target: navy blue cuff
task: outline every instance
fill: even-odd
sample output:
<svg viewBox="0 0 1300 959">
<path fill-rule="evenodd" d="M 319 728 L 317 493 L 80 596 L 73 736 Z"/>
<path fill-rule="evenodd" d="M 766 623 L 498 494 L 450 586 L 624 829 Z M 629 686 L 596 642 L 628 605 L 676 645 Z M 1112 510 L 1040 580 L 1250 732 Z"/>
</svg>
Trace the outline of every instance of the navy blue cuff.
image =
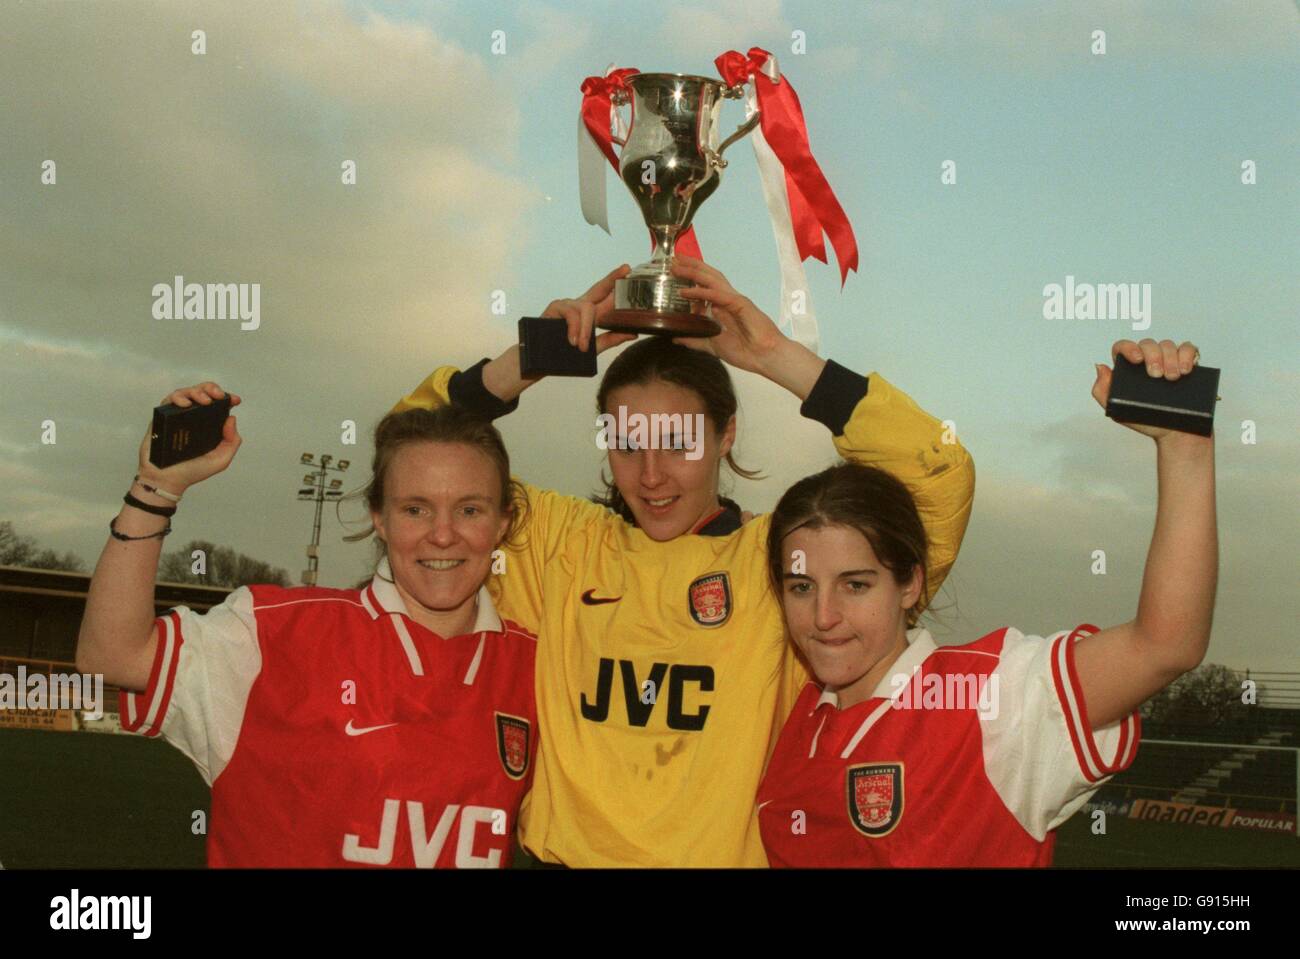
<svg viewBox="0 0 1300 959">
<path fill-rule="evenodd" d="M 867 395 L 869 384 L 868 378 L 837 364 L 834 360 L 828 359 L 822 372 L 800 409 L 802 416 L 821 422 L 836 436 L 841 435 L 859 402 Z"/>
<path fill-rule="evenodd" d="M 490 392 L 483 383 L 483 370 L 489 359 L 485 358 L 466 370 L 453 374 L 447 387 L 452 405 L 468 409 L 490 420 L 503 416 L 515 410 L 518 405 L 518 398 L 506 403 Z"/>
</svg>

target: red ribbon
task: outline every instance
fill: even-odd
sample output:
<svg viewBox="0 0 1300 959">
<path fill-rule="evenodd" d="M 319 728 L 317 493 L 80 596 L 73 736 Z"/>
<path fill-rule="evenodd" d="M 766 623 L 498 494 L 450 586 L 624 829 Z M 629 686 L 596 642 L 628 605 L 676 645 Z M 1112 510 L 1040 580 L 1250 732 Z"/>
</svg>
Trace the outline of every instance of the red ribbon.
<svg viewBox="0 0 1300 959">
<path fill-rule="evenodd" d="M 581 85 L 583 96 L 581 114 L 586 128 L 618 174 L 619 170 L 618 158 L 614 151 L 610 123 L 611 97 L 615 91 L 631 92 L 626 82 L 627 78 L 640 72 L 634 68 L 622 68 L 611 71 L 608 76 L 594 76 L 586 78 Z M 673 250 L 702 260 L 702 255 L 692 226 L 678 237 Z M 656 242 L 651 231 L 651 241 L 652 253 Z"/>
<path fill-rule="evenodd" d="M 764 136 L 784 168 L 794 234 L 801 261 L 812 256 L 827 263 L 822 234 L 829 236 L 840 267 L 842 286 L 846 280 L 848 271 L 858 268 L 858 250 L 851 224 L 812 155 L 800 102 L 788 79 L 783 76 L 778 84 L 762 71 L 771 53 L 753 46 L 746 56 L 730 50 L 714 60 L 720 75 L 729 86 L 740 85 L 754 78 L 760 113 L 760 123 Z"/>
<path fill-rule="evenodd" d="M 595 76 L 586 78 L 581 85 L 581 91 L 584 95 L 581 111 L 585 126 L 617 172 L 618 160 L 613 150 L 610 123 L 611 99 L 614 91 L 629 92 L 625 78 L 640 72 L 634 68 L 622 68 L 612 71 L 607 77 Z"/>
</svg>

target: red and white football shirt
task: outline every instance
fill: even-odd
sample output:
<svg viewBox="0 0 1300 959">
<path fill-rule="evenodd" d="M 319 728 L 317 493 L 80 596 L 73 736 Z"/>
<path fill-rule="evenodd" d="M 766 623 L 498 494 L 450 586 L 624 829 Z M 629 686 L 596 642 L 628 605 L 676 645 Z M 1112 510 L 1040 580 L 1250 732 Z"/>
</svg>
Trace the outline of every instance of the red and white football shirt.
<svg viewBox="0 0 1300 959">
<path fill-rule="evenodd" d="M 537 738 L 534 680 L 535 636 L 498 616 L 486 589 L 480 590 L 475 628 L 466 635 L 442 638 L 408 617 L 385 560 L 364 591 L 264 586 L 241 587 L 204 615 L 179 607 L 159 618 L 159 645 L 146 691 L 121 694 L 121 722 L 126 730 L 167 739 L 192 759 L 213 790 L 208 843 L 208 865 L 231 867 L 502 867 L 510 861 L 517 811 L 531 781 Z"/>
<path fill-rule="evenodd" d="M 1141 728 L 1137 714 L 1093 732 L 1074 667 L 1074 641 L 1092 626 L 1042 639 L 1006 627 L 965 646 L 937 646 L 926 629 L 908 631 L 909 646 L 868 700 L 839 711 L 835 694 L 808 683 L 785 725 L 758 794 L 760 830 L 771 865 L 801 867 L 1017 867 L 1050 865 L 1055 829 L 1077 811 L 1110 776 L 1133 763 Z"/>
</svg>

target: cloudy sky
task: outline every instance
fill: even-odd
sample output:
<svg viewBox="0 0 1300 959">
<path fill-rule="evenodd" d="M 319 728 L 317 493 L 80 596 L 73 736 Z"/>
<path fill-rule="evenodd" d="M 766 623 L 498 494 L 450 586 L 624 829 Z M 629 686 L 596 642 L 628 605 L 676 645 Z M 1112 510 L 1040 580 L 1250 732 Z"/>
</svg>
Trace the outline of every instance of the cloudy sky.
<svg viewBox="0 0 1300 959">
<path fill-rule="evenodd" d="M 755 0 L 641 4 L 322 3 L 3 3 L 0 18 L 0 515 L 45 544 L 95 560 L 131 475 L 150 409 L 171 388 L 211 378 L 246 397 L 239 418 L 245 443 L 231 470 L 188 494 L 167 548 L 201 536 L 299 572 L 312 509 L 294 500 L 303 450 L 368 462 L 368 430 L 392 402 L 441 362 L 466 366 L 511 344 L 517 318 L 580 291 L 619 262 L 645 259 L 644 227 L 621 185 L 609 178 L 610 237 L 579 214 L 574 137 L 581 79 L 610 65 L 709 74 L 719 52 L 759 45 L 775 53 L 802 100 L 814 151 L 856 228 L 862 266 L 841 291 L 836 269 L 808 262 L 825 355 L 864 372 L 879 371 L 957 429 L 979 465 L 975 514 L 934 627 L 942 639 L 964 640 L 1007 622 L 1037 633 L 1088 620 L 1103 625 L 1132 617 L 1154 513 L 1154 454 L 1148 441 L 1108 422 L 1089 397 L 1093 364 L 1132 329 L 1129 320 L 1044 320 L 1043 287 L 1064 281 L 1151 284 L 1152 336 L 1197 342 L 1207 364 L 1224 368 L 1217 422 L 1222 579 L 1210 660 L 1253 669 L 1296 669 L 1297 430 L 1297 90 L 1300 30 L 1294 3 L 802 3 Z M 595 487 L 601 462 L 593 441 L 593 382 L 560 380 L 539 385 L 502 426 L 520 476 L 577 495 Z M 751 151 L 743 144 L 696 224 L 706 257 L 767 311 L 776 312 L 780 277 Z M 834 457 L 823 427 L 801 420 L 791 395 L 742 372 L 741 463 L 767 472 L 764 482 L 734 481 L 734 495 L 752 510 L 769 510 L 785 486 Z M 154 320 L 151 289 L 179 274 L 193 282 L 260 283 L 262 322 Z M 366 573 L 369 548 L 341 543 L 342 529 L 327 510 L 321 582 L 346 586 Z M 341 422 L 362 424 L 358 446 L 340 444 Z M 1090 574 L 1093 550 L 1107 550 L 1108 575 Z M 43 421 L 56 421 L 57 443 L 41 443 Z M 346 160 L 356 161 L 356 185 L 340 182 Z M 206 54 L 192 53 L 192 31 L 205 31 Z M 940 182 L 944 161 L 956 163 L 956 184 Z M 506 295 L 507 316 L 491 312 L 496 290 Z M 1094 30 L 1105 31 L 1106 54 L 1092 53 Z M 723 109 L 728 127 L 744 117 L 734 102 Z M 1257 443 L 1241 442 L 1245 420 L 1255 423 Z M 40 182 L 51 159 L 57 182 Z"/>
</svg>

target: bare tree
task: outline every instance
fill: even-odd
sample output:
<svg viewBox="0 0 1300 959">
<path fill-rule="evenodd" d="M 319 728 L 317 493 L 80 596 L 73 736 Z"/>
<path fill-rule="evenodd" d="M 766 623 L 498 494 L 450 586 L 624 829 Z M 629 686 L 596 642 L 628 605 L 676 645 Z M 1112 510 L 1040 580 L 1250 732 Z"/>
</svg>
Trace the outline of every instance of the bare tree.
<svg viewBox="0 0 1300 959">
<path fill-rule="evenodd" d="M 1142 708 L 1143 720 L 1157 725 L 1191 730 L 1197 728 L 1230 726 L 1246 719 L 1242 698 L 1242 678 L 1234 671 L 1222 665 L 1206 663 L 1181 676 L 1170 685 L 1151 698 Z"/>
<path fill-rule="evenodd" d="M 289 575 L 287 571 L 224 546 L 201 540 L 192 540 L 181 549 L 165 554 L 160 558 L 158 580 L 164 582 L 189 583 L 212 586 L 233 587 L 255 584 L 290 585 Z"/>
<path fill-rule="evenodd" d="M 41 548 L 33 538 L 19 535 L 11 521 L 0 521 L 0 565 L 24 566 L 29 568 L 84 572 L 86 568 L 83 560 L 71 551 L 59 554 L 53 549 Z"/>
</svg>

